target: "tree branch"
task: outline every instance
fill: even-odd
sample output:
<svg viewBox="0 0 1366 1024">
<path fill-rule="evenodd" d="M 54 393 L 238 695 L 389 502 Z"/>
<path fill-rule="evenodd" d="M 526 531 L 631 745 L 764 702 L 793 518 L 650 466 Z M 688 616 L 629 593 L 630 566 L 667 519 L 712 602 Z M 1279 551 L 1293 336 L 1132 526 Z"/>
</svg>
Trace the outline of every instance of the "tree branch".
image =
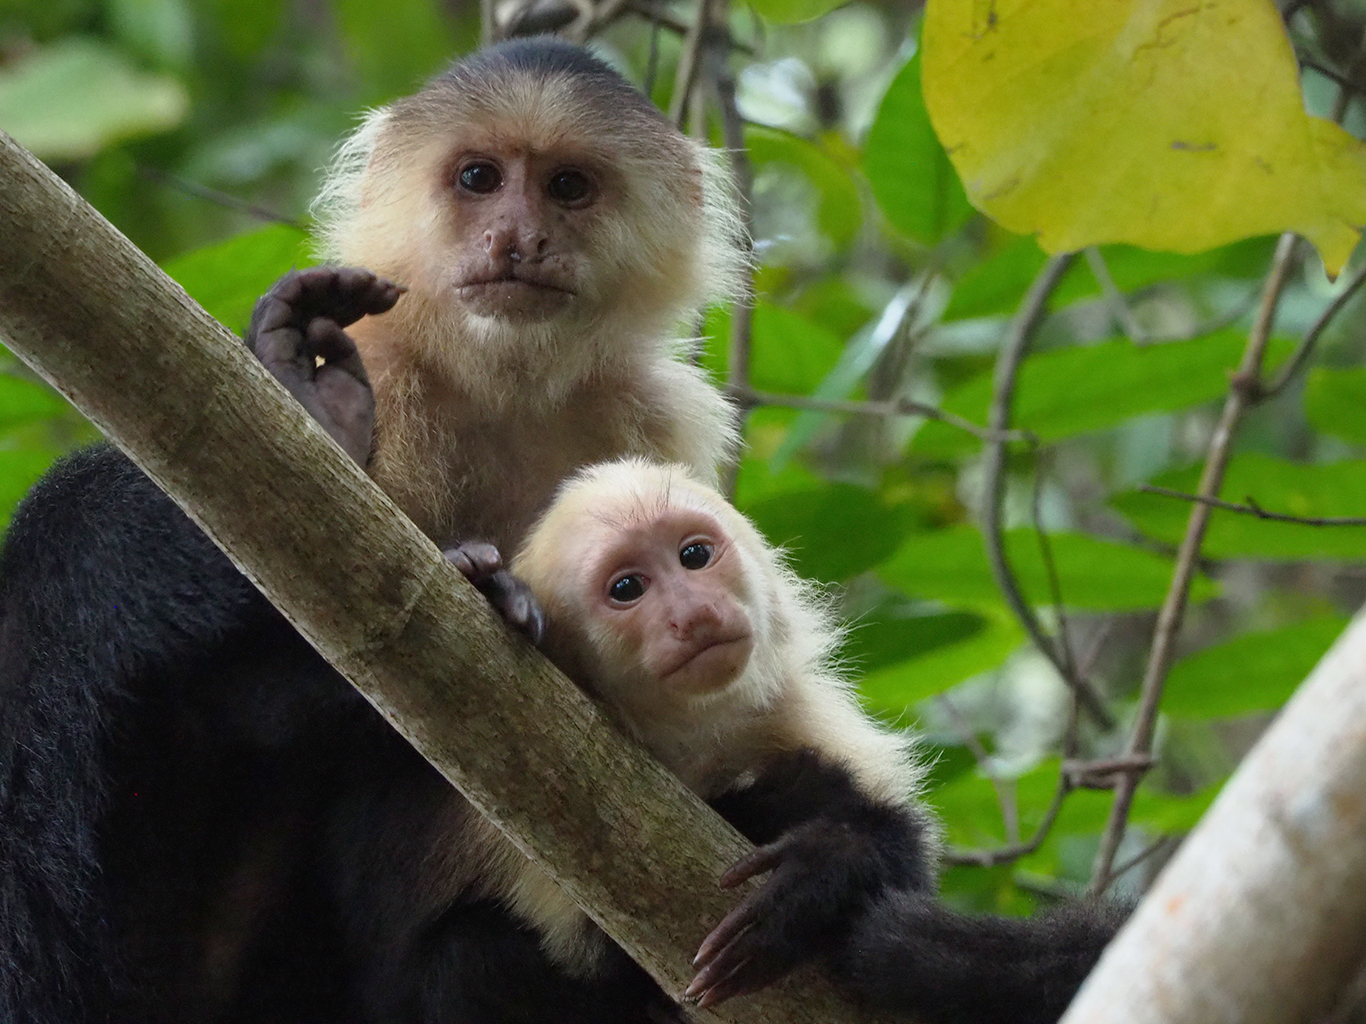
<svg viewBox="0 0 1366 1024">
<path fill-rule="evenodd" d="M 1192 507 L 1168 592 L 1159 613 L 1140 691 L 1140 701 L 1125 754 L 1136 757 L 1150 752 L 1163 687 L 1173 656 L 1176 637 L 1183 619 L 1187 598 L 1212 508 L 1200 501 Z M 1245 410 L 1255 396 L 1279 298 L 1289 272 L 1298 239 L 1288 232 L 1281 237 L 1263 291 L 1263 297 L 1240 364 L 1233 377 L 1222 415 L 1213 433 L 1197 493 L 1202 497 L 1216 497 L 1231 455 L 1233 436 Z M 1093 895 L 1104 891 L 1112 877 L 1112 866 L 1127 823 L 1128 812 L 1142 772 L 1123 775 L 1115 790 L 1115 798 L 1095 861 L 1089 890 Z"/>
<path fill-rule="evenodd" d="M 702 934 L 736 903 L 715 881 L 749 846 L 655 761 L 617 735 L 591 701 L 494 617 L 486 603 L 230 333 L 225 330 L 42 164 L 0 132 L 0 333 L 10 348 L 83 410 L 200 524 L 316 648 L 361 691 L 412 744 L 544 869 L 672 993 L 692 978 L 690 960 Z M 702 1020 L 819 1022 L 860 1019 L 809 971 L 777 988 L 699 1016 Z"/>
<path fill-rule="evenodd" d="M 1274 513 L 1265 510 L 1257 504 L 1251 496 L 1245 498 L 1246 504 L 1237 504 L 1198 494 L 1190 494 L 1158 486 L 1145 484 L 1138 487 L 1140 491 L 1206 505 L 1238 513 L 1252 515 L 1259 519 L 1313 526 L 1366 526 L 1366 517 L 1308 517 Z"/>
<path fill-rule="evenodd" d="M 1044 632 L 1032 609 L 1020 590 L 1005 551 L 1002 509 L 1005 486 L 1006 442 L 1003 438 L 1009 424 L 1017 372 L 1033 334 L 1043 317 L 1048 299 L 1071 264 L 1075 254 L 1063 254 L 1050 259 L 1033 283 L 1002 344 L 995 371 L 995 390 L 987 427 L 994 436 L 985 446 L 982 527 L 987 555 L 997 587 L 1035 645 L 1048 659 L 1075 694 L 1082 708 L 1103 729 L 1113 728 L 1114 721 L 1090 682 L 1068 670 L 1068 660 L 1061 655 L 1057 646 Z"/>
<path fill-rule="evenodd" d="M 1366 806 L 1360 782 L 1366 775 L 1366 613 L 1359 613 L 1252 749 L 1095 967 L 1061 1024 L 1280 1024 L 1321 1020 L 1366 956 Z"/>
</svg>

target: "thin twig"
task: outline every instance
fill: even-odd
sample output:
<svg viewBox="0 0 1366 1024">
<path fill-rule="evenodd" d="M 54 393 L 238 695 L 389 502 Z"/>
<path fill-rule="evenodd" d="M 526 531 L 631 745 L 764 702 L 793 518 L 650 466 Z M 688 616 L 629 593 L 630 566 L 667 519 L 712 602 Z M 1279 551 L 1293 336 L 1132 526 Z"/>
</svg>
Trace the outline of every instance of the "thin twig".
<svg viewBox="0 0 1366 1024">
<path fill-rule="evenodd" d="M 676 34 L 686 36 L 690 31 L 692 24 L 672 14 L 665 5 L 654 0 L 624 0 L 624 9 Z M 724 38 L 728 48 L 739 53 L 751 56 L 755 54 L 755 47 L 736 38 L 730 33 L 720 33 L 719 27 L 714 26 L 712 30 Z"/>
<path fill-rule="evenodd" d="M 1058 784 L 1049 807 L 1034 834 L 1028 841 L 1016 843 L 993 849 L 950 849 L 945 852 L 943 859 L 945 863 L 952 865 L 991 867 L 1015 861 L 1036 851 L 1046 839 L 1071 788 L 1065 776 L 1060 775 Z"/>
<path fill-rule="evenodd" d="M 1121 877 L 1160 850 L 1177 841 L 1175 837 L 1163 835 L 1137 854 L 1125 861 L 1115 868 L 1112 874 L 1112 880 Z"/>
<path fill-rule="evenodd" d="M 1176 637 L 1183 620 L 1190 584 L 1196 570 L 1200 549 L 1212 509 L 1209 505 L 1199 501 L 1192 506 L 1167 595 L 1160 610 L 1140 692 L 1140 701 L 1125 754 L 1135 756 L 1150 753 L 1164 683 L 1173 657 Z M 1296 235 L 1288 232 L 1281 236 L 1263 290 L 1263 298 L 1239 367 L 1233 377 L 1222 415 L 1213 433 L 1197 494 L 1213 498 L 1219 491 L 1231 455 L 1233 438 L 1241 417 L 1255 395 L 1281 292 L 1289 275 L 1296 247 Z M 1142 772 L 1123 776 L 1116 787 L 1114 801 L 1094 864 L 1088 892 L 1096 896 L 1105 890 L 1113 878 L 1113 862 L 1126 827 L 1129 810 Z"/>
<path fill-rule="evenodd" d="M 1013 792 L 1006 781 L 1002 779 L 992 763 L 991 756 L 982 744 L 969 724 L 946 694 L 939 694 L 936 701 L 945 711 L 953 722 L 955 729 L 976 760 L 979 768 L 991 783 L 995 791 L 1002 816 L 1005 836 L 1008 843 L 1018 843 L 1020 839 L 1018 805 Z"/>
<path fill-rule="evenodd" d="M 1076 694 L 1083 708 L 1103 729 L 1113 728 L 1114 720 L 1089 682 L 1068 673 L 1066 660 L 1060 654 L 1057 646 L 1044 632 L 1032 609 L 1021 592 L 1005 551 L 1002 507 L 1005 487 L 1006 442 L 1000 438 L 1008 428 L 1017 372 L 1032 336 L 1044 316 L 1047 302 L 1074 258 L 1074 254 L 1063 254 L 1050 259 L 1033 283 L 1002 344 L 995 371 L 995 386 L 988 427 L 997 437 L 985 443 L 982 527 L 987 555 L 997 587 L 1032 640 Z"/>
<path fill-rule="evenodd" d="M 1354 295 L 1366 279 L 1366 264 L 1362 265 L 1336 295 L 1305 334 L 1295 351 L 1279 371 L 1275 380 L 1270 384 L 1260 388 L 1254 397 L 1258 403 L 1275 397 L 1280 394 L 1297 375 L 1306 363 L 1323 331 Z"/>
<path fill-rule="evenodd" d="M 1146 772 L 1155 761 L 1150 755 L 1135 755 L 1093 760 L 1068 759 L 1063 762 L 1062 771 L 1068 778 L 1073 788 L 1110 789 L 1114 787 L 1116 778 L 1125 774 Z"/>
<path fill-rule="evenodd" d="M 1143 485 L 1139 486 L 1140 491 L 1206 505 L 1233 512 L 1250 515 L 1265 520 L 1320 527 L 1345 526 L 1366 526 L 1366 517 L 1310 517 L 1276 513 L 1265 510 L 1250 496 L 1245 498 L 1246 504 L 1238 504 L 1203 495 L 1186 493 L 1154 485 Z"/>
<path fill-rule="evenodd" d="M 670 120 L 681 130 L 685 130 L 687 117 L 690 107 L 690 100 L 706 48 L 706 39 L 711 19 L 711 0 L 698 0 L 696 15 L 685 36 L 677 70 L 669 114 Z"/>
<path fill-rule="evenodd" d="M 715 67 L 714 89 L 720 113 L 724 142 L 730 159 L 736 191 L 740 197 L 746 240 L 752 239 L 752 169 L 745 144 L 743 123 L 739 115 L 736 100 L 736 82 L 728 60 L 722 54 L 711 62 Z M 744 274 L 743 293 L 732 307 L 728 348 L 727 381 L 732 392 L 742 392 L 748 390 L 750 377 L 752 330 L 755 294 L 752 264 Z M 723 493 L 733 494 L 737 465 L 731 467 L 723 482 Z M 742 419 L 749 410 L 742 409 Z"/>
<path fill-rule="evenodd" d="M 1115 283 L 1102 254 L 1096 246 L 1089 246 L 1083 251 L 1092 274 L 1100 285 L 1112 317 L 1118 322 L 1128 339 L 1136 344 L 1143 344 L 1150 340 L 1144 330 L 1136 321 L 1125 297 Z"/>
<path fill-rule="evenodd" d="M 1057 569 L 1051 542 L 1047 533 L 1043 528 L 1041 512 L 1041 497 L 1044 478 L 1043 458 L 1035 471 L 1031 505 L 1031 518 L 1047 576 L 1051 600 L 1057 619 L 1057 647 L 1065 669 L 1064 678 L 1079 678 L 1070 639 L 1060 579 Z"/>
<path fill-rule="evenodd" d="M 939 421 L 971 434 L 981 440 L 989 441 L 1037 443 L 1037 437 L 1027 430 L 993 431 L 954 414 L 930 405 L 906 398 L 899 398 L 881 401 L 861 401 L 819 398 L 810 396 L 780 394 L 749 389 L 730 391 L 732 399 L 743 407 L 772 406 L 816 412 L 886 417 L 895 416 L 918 416 Z"/>
<path fill-rule="evenodd" d="M 224 208 L 243 213 L 262 221 L 280 224 L 306 231 L 304 225 L 274 211 L 225 192 L 208 187 L 148 165 L 137 164 L 138 174 L 162 186 L 206 200 Z"/>
</svg>

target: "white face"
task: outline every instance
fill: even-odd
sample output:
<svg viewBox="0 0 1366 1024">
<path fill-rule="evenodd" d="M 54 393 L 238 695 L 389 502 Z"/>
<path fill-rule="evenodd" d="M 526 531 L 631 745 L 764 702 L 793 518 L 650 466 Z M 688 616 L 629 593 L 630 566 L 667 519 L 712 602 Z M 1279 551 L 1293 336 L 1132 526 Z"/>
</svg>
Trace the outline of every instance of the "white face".
<svg viewBox="0 0 1366 1024">
<path fill-rule="evenodd" d="M 670 506 L 648 521 L 608 529 L 600 521 L 567 544 L 585 555 L 576 561 L 580 577 L 572 588 L 605 678 L 594 682 L 613 688 L 612 698 L 646 705 L 716 693 L 738 680 L 748 663 L 755 644 L 753 623 L 744 602 L 744 566 L 731 538 L 712 515 L 698 510 Z"/>
</svg>

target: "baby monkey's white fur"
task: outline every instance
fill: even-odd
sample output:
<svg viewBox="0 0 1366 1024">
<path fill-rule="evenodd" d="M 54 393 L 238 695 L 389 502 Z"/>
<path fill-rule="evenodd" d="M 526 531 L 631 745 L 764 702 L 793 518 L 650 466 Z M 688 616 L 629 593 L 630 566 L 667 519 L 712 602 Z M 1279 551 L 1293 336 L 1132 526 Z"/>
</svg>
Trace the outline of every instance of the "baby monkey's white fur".
<svg viewBox="0 0 1366 1024">
<path fill-rule="evenodd" d="M 810 747 L 848 767 L 867 794 L 890 803 L 913 804 L 919 792 L 924 769 L 914 756 L 911 736 L 883 728 L 865 713 L 834 660 L 841 635 L 824 594 L 791 571 L 778 553 L 732 505 L 683 466 L 626 459 L 586 468 L 562 486 L 555 501 L 530 534 L 511 566 L 541 600 L 548 618 L 547 650 L 569 673 L 604 702 L 623 727 L 701 796 L 708 799 L 749 783 L 774 754 Z M 736 594 L 753 628 L 754 649 L 740 674 L 721 688 L 699 694 L 666 693 L 668 686 L 633 663 L 610 616 L 592 594 L 604 581 L 590 577 L 599 545 L 636 531 L 647 533 L 663 517 L 676 510 L 698 513 L 713 523 L 739 565 Z M 515 911 L 541 930 L 548 950 L 562 962 L 582 966 L 592 947 L 584 917 L 525 859 L 507 891 Z"/>
</svg>

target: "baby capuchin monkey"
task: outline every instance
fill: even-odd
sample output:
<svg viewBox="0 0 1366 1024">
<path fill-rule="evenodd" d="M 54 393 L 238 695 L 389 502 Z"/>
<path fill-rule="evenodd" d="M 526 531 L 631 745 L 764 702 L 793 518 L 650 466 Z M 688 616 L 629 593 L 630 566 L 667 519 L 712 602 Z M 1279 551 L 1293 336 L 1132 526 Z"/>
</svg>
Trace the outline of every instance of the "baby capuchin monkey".
<svg viewBox="0 0 1366 1024">
<path fill-rule="evenodd" d="M 717 493 L 681 468 L 631 459 L 590 467 L 568 481 L 518 553 L 512 569 L 534 592 L 548 615 L 544 649 L 564 670 L 599 698 L 624 728 L 759 846 L 720 880 L 728 888 L 767 871 L 771 875 L 706 937 L 696 958 L 700 971 L 684 996 L 705 1007 L 765 984 L 807 957 L 823 955 L 851 997 L 925 1021 L 1012 1024 L 1056 1020 L 1113 933 L 1119 915 L 1078 904 L 1049 917 L 1025 920 L 957 915 L 933 896 L 938 833 L 916 801 L 922 774 L 908 737 L 877 725 L 862 709 L 832 660 L 840 638 L 825 597 L 790 571 L 749 522 Z"/>
</svg>

